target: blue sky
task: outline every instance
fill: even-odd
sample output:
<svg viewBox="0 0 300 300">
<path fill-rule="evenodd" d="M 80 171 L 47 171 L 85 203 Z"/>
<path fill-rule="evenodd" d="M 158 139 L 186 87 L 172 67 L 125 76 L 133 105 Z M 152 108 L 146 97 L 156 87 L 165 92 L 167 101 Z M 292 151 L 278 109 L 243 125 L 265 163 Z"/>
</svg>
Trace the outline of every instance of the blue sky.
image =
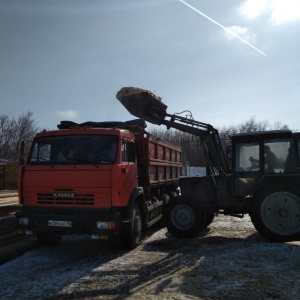
<svg viewBox="0 0 300 300">
<path fill-rule="evenodd" d="M 126 86 L 145 88 L 160 96 L 168 107 L 168 113 L 190 110 L 196 120 L 218 127 L 238 124 L 255 115 L 257 120 L 283 123 L 295 130 L 300 130 L 299 118 L 300 70 L 300 0 L 147 0 L 8 0 L 0 0 L 0 113 L 15 116 L 31 111 L 40 128 L 54 129 L 60 120 L 72 120 L 76 122 L 113 120 L 124 121 L 133 118 L 118 101 L 115 96 L 118 90 Z"/>
</svg>

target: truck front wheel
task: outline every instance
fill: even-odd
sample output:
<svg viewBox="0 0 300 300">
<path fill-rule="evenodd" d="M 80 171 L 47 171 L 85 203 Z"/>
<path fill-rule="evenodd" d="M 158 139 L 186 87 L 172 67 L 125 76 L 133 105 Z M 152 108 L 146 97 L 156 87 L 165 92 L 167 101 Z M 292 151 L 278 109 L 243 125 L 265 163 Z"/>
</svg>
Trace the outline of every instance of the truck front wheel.
<svg viewBox="0 0 300 300">
<path fill-rule="evenodd" d="M 208 227 L 213 221 L 215 217 L 215 213 L 206 213 L 206 220 L 204 226 L 204 227 Z"/>
<path fill-rule="evenodd" d="M 278 242 L 283 242 L 299 240 L 300 236 L 300 190 L 289 185 L 275 186 L 271 186 L 263 191 L 256 197 L 254 199 L 253 208 L 251 214 L 250 214 L 253 225 L 260 234 L 271 241 Z"/>
<path fill-rule="evenodd" d="M 131 212 L 132 220 L 131 222 L 125 223 L 124 222 L 121 234 L 122 243 L 124 247 L 125 248 L 131 250 L 137 247 L 141 240 L 142 224 L 141 213 L 139 208 L 138 205 L 134 205 L 134 206 Z"/>
<path fill-rule="evenodd" d="M 181 197 L 177 197 L 172 199 L 167 206 L 166 212 L 166 223 L 168 231 L 175 237 L 186 238 L 190 238 L 194 237 L 200 233 L 205 226 L 206 216 L 205 212 L 197 202 L 188 198 Z"/>
</svg>

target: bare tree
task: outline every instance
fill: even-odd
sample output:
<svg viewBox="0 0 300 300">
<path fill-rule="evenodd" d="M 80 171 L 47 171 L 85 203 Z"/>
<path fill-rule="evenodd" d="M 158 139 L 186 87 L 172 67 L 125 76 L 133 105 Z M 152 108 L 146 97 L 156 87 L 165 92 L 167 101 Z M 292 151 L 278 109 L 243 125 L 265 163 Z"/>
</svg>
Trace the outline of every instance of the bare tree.
<svg viewBox="0 0 300 300">
<path fill-rule="evenodd" d="M 5 114 L 1 115 L 0 116 L 0 158 L 6 158 L 8 153 L 9 153 L 10 149 L 11 142 L 14 134 L 13 125 L 9 115 Z"/>
<path fill-rule="evenodd" d="M 204 155 L 200 146 L 199 138 L 193 135 L 178 130 L 172 129 L 167 130 L 166 128 L 161 127 L 159 128 L 152 128 L 147 131 L 154 136 L 172 143 L 181 147 L 182 149 L 182 156 L 183 164 L 188 164 L 194 166 L 203 165 L 203 161 Z"/>
<path fill-rule="evenodd" d="M 250 116 L 249 119 L 244 122 L 242 122 L 237 125 L 232 125 L 219 129 L 219 131 L 221 138 L 226 138 L 230 134 L 261 131 L 272 130 L 282 130 L 289 129 L 288 125 L 284 124 L 279 123 L 281 122 L 275 122 L 273 125 L 268 122 L 270 121 L 265 120 L 261 121 L 257 121 L 255 116 Z"/>
<path fill-rule="evenodd" d="M 16 118 L 11 117 L 7 115 L 0 115 L 0 158 L 11 160 L 17 160 L 19 147 L 22 140 L 31 141 L 33 137 L 39 129 L 36 123 L 33 119 L 33 112 L 28 112 L 23 114 Z"/>
</svg>

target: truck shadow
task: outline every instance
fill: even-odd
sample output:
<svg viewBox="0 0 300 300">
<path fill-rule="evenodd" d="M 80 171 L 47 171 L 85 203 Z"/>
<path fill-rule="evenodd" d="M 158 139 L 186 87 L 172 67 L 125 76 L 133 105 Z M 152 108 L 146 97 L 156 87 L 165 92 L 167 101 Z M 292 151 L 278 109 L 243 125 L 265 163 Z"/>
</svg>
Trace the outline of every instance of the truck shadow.
<svg viewBox="0 0 300 300">
<path fill-rule="evenodd" d="M 172 237 L 167 234 L 162 238 L 151 241 L 146 239 L 151 238 L 151 233 L 147 234 L 143 243 L 133 251 L 144 252 L 141 259 L 134 259 L 131 252 L 118 250 L 113 243 L 102 243 L 97 252 L 93 249 L 83 254 L 89 257 L 90 261 L 86 257 L 90 270 L 77 279 L 76 284 L 78 288 L 71 290 L 64 290 L 49 299 L 84 299 L 102 297 L 109 297 L 109 299 L 127 299 L 133 294 L 143 294 L 148 288 L 153 294 L 167 293 L 174 290 L 186 295 L 200 297 L 205 296 L 205 288 L 204 284 L 210 277 L 212 281 L 217 279 L 215 288 L 217 289 L 217 281 L 228 275 L 221 273 L 227 268 L 231 272 L 239 267 L 233 256 L 234 263 L 221 258 L 225 255 L 231 255 L 240 249 L 255 251 L 257 245 L 268 247 L 272 245 L 257 233 L 253 233 L 245 238 L 232 238 L 216 236 L 206 236 L 209 230 L 197 238 L 191 239 L 180 239 Z M 205 281 L 195 283 L 193 289 L 190 288 L 190 281 L 198 277 Z M 119 259 L 118 266 L 108 267 L 110 261 Z M 218 259 L 218 269 L 214 270 L 212 262 Z M 64 248 L 73 247 L 74 243 L 65 243 Z M 223 264 L 223 271 L 218 270 Z M 116 282 L 112 288 L 111 282 Z M 156 259 L 150 259 L 153 255 Z M 181 278 L 179 281 L 178 273 Z M 151 263 L 147 261 L 156 261 Z"/>
</svg>

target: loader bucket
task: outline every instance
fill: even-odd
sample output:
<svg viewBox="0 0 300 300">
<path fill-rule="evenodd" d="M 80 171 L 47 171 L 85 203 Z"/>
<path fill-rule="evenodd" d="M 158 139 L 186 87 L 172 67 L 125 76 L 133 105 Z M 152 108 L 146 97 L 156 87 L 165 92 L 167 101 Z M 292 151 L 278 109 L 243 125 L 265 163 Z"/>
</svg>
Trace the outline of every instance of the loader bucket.
<svg viewBox="0 0 300 300">
<path fill-rule="evenodd" d="M 166 111 L 167 107 L 161 100 L 161 98 L 155 95 L 148 90 L 132 87 L 123 87 L 116 95 L 116 97 L 131 114 L 139 118 L 141 118 L 151 123 L 160 125 L 164 119 L 167 113 Z"/>
</svg>

